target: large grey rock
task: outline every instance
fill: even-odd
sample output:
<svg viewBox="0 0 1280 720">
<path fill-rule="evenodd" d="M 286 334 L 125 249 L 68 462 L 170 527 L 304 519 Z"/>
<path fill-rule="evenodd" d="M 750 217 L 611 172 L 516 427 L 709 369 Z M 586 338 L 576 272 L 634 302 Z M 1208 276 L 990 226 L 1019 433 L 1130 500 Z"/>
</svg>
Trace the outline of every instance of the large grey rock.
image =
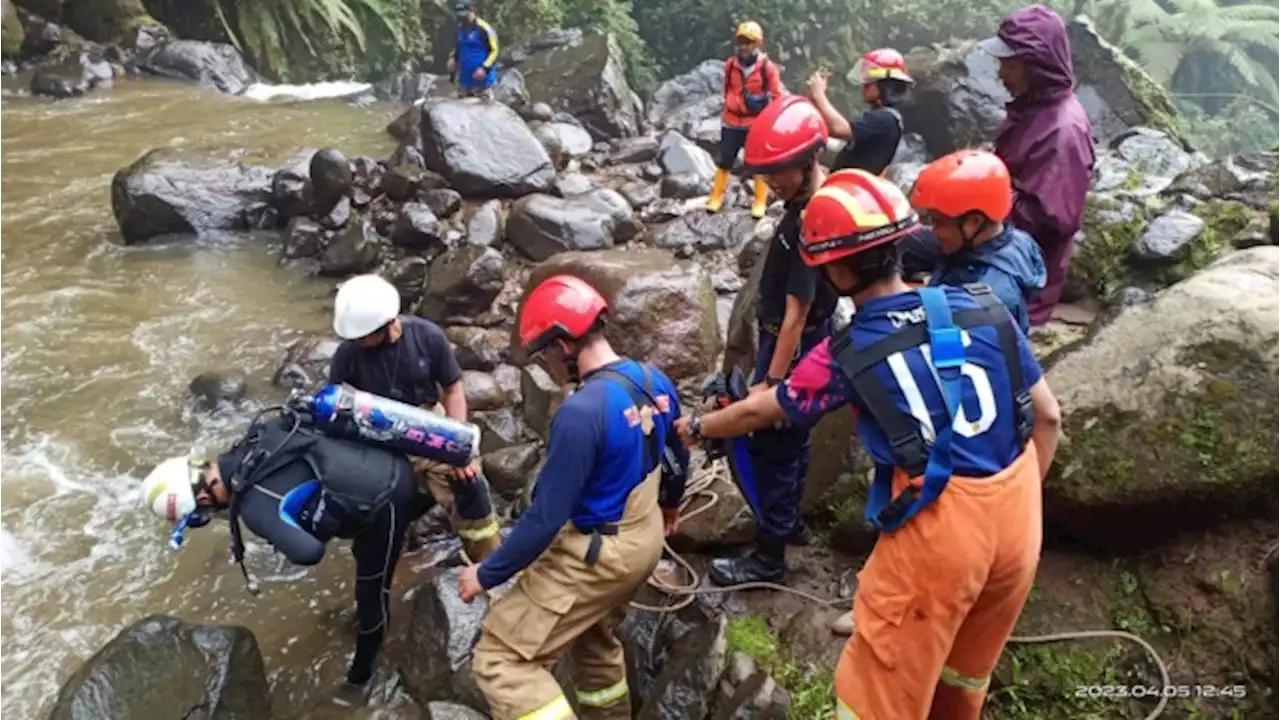
<svg viewBox="0 0 1280 720">
<path fill-rule="evenodd" d="M 625 60 L 617 43 L 611 35 L 591 33 L 580 36 L 575 40 L 532 54 L 519 65 L 530 91 L 530 101 L 534 103 L 544 102 L 555 110 L 569 113 L 577 118 L 594 139 L 599 140 L 637 135 L 640 128 L 640 101 L 628 85 L 625 76 Z"/>
<path fill-rule="evenodd" d="M 272 716 L 263 660 L 252 632 L 241 626 L 194 626 L 167 615 L 151 615 L 126 628 L 89 659 L 63 684 L 48 718 L 52 720 L 133 720 L 139 718 L 187 718 L 197 716 L 211 720 L 257 720 Z"/>
<path fill-rule="evenodd" d="M 366 219 L 351 223 L 330 242 L 320 257 L 320 270 L 322 274 L 338 276 L 367 272 L 377 266 L 383 242 L 371 223 Z"/>
<path fill-rule="evenodd" d="M 39 67 L 32 78 L 30 88 L 33 95 L 41 95 L 56 98 L 68 98 L 83 95 L 96 87 L 110 87 L 113 82 L 114 74 L 110 64 L 98 54 L 78 50 L 60 61 Z"/>
<path fill-rule="evenodd" d="M 709 99 L 720 100 L 723 104 L 724 74 L 724 61 L 709 58 L 688 72 L 669 79 L 660 84 L 651 95 L 645 111 L 647 121 L 654 126 L 673 127 L 670 118 L 689 106 L 697 105 Z M 716 109 L 717 117 L 720 110 Z"/>
<path fill-rule="evenodd" d="M 1160 190 L 1172 183 L 1173 179 L 1190 169 L 1198 165 L 1196 158 L 1168 135 L 1160 131 L 1144 127 L 1135 127 L 1117 136 L 1112 145 L 1116 156 L 1123 160 L 1142 178 L 1159 178 L 1162 182 L 1155 190 Z"/>
<path fill-rule="evenodd" d="M 617 232 L 630 213 L 630 206 L 623 200 L 627 216 L 620 216 L 618 209 L 589 194 L 560 199 L 549 195 L 533 195 L 517 201 L 512 208 L 506 224 L 507 240 L 525 256 L 536 261 L 544 260 L 558 253 L 567 251 L 607 249 L 614 245 Z"/>
<path fill-rule="evenodd" d="M 706 717 L 726 663 L 726 619 L 695 604 L 674 613 L 661 614 L 637 610 L 631 610 L 617 631 L 625 646 L 628 666 L 628 679 L 633 697 L 642 699 L 642 704 L 636 716 L 637 720 L 676 720 Z"/>
<path fill-rule="evenodd" d="M 715 214 L 699 213 L 690 213 L 672 222 L 659 233 L 651 238 L 656 247 L 672 250 L 687 247 L 703 252 L 738 248 L 753 237 L 756 223 L 748 211 L 734 209 Z"/>
<path fill-rule="evenodd" d="M 468 316 L 486 312 L 502 290 L 504 278 L 504 262 L 502 254 L 492 248 L 465 246 L 447 251 L 433 261 L 429 273 L 426 293 L 419 312 L 425 317 L 439 323 L 453 316 Z"/>
<path fill-rule="evenodd" d="M 923 138 L 930 154 L 939 157 L 960 148 L 975 147 L 994 138 L 997 129 L 1005 114 L 1004 106 L 1011 98 L 998 77 L 998 60 L 972 43 L 959 43 L 916 49 L 907 56 L 908 69 L 916 83 L 906 101 L 899 106 L 906 132 L 919 133 Z"/>
<path fill-rule="evenodd" d="M 529 428 L 522 418 L 528 416 L 529 408 L 524 408 L 525 416 L 519 416 L 513 408 L 505 407 L 498 410 L 474 412 L 471 419 L 481 430 L 481 442 L 480 451 L 482 455 L 488 455 L 521 444 L 527 440 L 525 431 Z"/>
<path fill-rule="evenodd" d="M 263 214 L 270 206 L 270 190 L 273 171 L 265 167 L 243 164 L 231 158 L 206 155 L 168 148 L 160 148 L 149 152 L 113 177 L 111 189 L 112 209 L 126 244 L 140 243 L 168 233 L 200 234 L 222 230 L 243 230 L 260 227 Z"/>
<path fill-rule="evenodd" d="M 385 127 L 386 132 L 399 143 L 407 145 L 417 146 L 421 144 L 421 127 L 423 112 L 423 104 L 414 104 L 400 114 Z"/>
<path fill-rule="evenodd" d="M 327 148 L 316 152 L 311 159 L 309 166 L 309 173 L 312 191 L 313 211 L 318 214 L 327 214 L 340 200 L 350 195 L 353 184 L 353 174 L 348 159 L 338 150 Z"/>
<path fill-rule="evenodd" d="M 461 100 L 448 100 L 427 104 L 422 112 L 421 133 L 428 168 L 445 176 L 452 187 L 467 196 L 492 197 L 515 197 L 550 190 L 555 178 L 555 171 L 550 158 L 541 144 L 516 113 L 503 104 Z"/>
<path fill-rule="evenodd" d="M 499 74 L 498 81 L 493 88 L 493 99 L 504 104 L 518 111 L 529 103 L 529 93 L 522 73 L 516 69 L 508 69 Z"/>
<path fill-rule="evenodd" d="M 285 232 L 282 250 L 282 259 L 287 260 L 293 260 L 307 258 L 318 258 L 323 252 L 329 241 L 329 234 L 317 222 L 306 216 L 299 216 L 290 220 Z"/>
<path fill-rule="evenodd" d="M 461 208 L 462 198 L 457 191 L 447 188 L 427 190 L 423 195 L 423 202 L 435 216 L 443 220 L 450 218 Z"/>
<path fill-rule="evenodd" d="M 446 335 L 455 348 L 455 356 L 460 367 L 465 370 L 491 371 L 506 360 L 509 340 L 508 334 L 498 328 L 491 329 L 469 326 L 454 326 L 446 329 Z"/>
<path fill-rule="evenodd" d="M 577 125 L 561 122 L 552 122 L 538 125 L 533 132 L 553 160 L 558 168 L 564 168 L 570 160 L 582 157 L 591 152 L 593 141 L 591 135 L 585 130 Z"/>
<path fill-rule="evenodd" d="M 416 256 L 409 256 L 400 259 L 382 272 L 384 276 L 398 291 L 402 299 L 402 304 L 411 304 L 421 298 L 425 289 L 429 267 L 429 263 L 425 258 Z"/>
<path fill-rule="evenodd" d="M 700 376 L 710 371 L 721 348 L 715 310 L 716 297 L 708 271 L 697 264 L 673 261 L 668 253 L 648 248 L 629 248 L 592 252 L 569 252 L 550 258 L 533 269 L 525 286 L 531 288 L 545 278 L 562 273 L 580 277 L 599 290 L 610 303 L 610 321 L 606 333 L 614 347 L 625 356 L 645 359 L 676 379 Z M 532 400 L 526 387 L 523 399 L 527 409 Z M 518 343 L 513 336 L 513 350 Z"/>
<path fill-rule="evenodd" d="M 176 40 L 159 46 L 138 61 L 137 66 L 141 72 L 177 79 L 190 80 L 227 94 L 238 95 L 260 79 L 236 49 L 229 44 L 189 40 Z"/>
<path fill-rule="evenodd" d="M 1205 229 L 1205 222 L 1201 218 L 1180 210 L 1174 210 L 1158 217 L 1150 223 L 1142 234 L 1136 238 L 1131 248 L 1131 253 L 1135 261 L 1141 264 L 1168 264 L 1176 262 L 1186 255 L 1194 242 Z"/>
<path fill-rule="evenodd" d="M 433 251 L 432 256 L 443 249 L 443 228 L 437 217 L 424 203 L 415 201 L 403 204 L 390 239 L 395 245 L 418 251 Z"/>
<path fill-rule="evenodd" d="M 715 174 L 717 169 L 716 164 L 710 153 L 693 143 L 675 131 L 669 131 L 663 135 L 660 142 L 659 161 L 666 172 L 671 175 L 691 175 L 703 180 L 710 180 Z"/>
<path fill-rule="evenodd" d="M 550 422 L 565 397 L 564 390 L 544 369 L 534 363 L 522 368 L 521 381 L 522 406 L 523 418 L 533 432 L 545 440 L 549 437 Z"/>
<path fill-rule="evenodd" d="M 272 179 L 270 189 L 270 203 L 276 210 L 281 220 L 286 223 L 296 217 L 308 214 L 311 205 L 310 190 L 307 175 L 297 171 L 285 168 L 276 172 Z"/>
<path fill-rule="evenodd" d="M 487 247 L 501 242 L 505 237 L 505 220 L 500 202 L 496 200 L 491 200 L 478 207 L 467 222 L 466 229 L 466 242 L 470 245 L 482 247 Z"/>
<path fill-rule="evenodd" d="M 497 493 L 510 500 L 516 499 L 523 490 L 527 476 L 539 462 L 541 455 L 536 443 L 526 443 L 494 451 L 482 458 L 482 468 L 491 488 Z"/>
<path fill-rule="evenodd" d="M 457 595 L 457 580 L 462 568 L 454 568 L 438 572 L 419 589 L 414 597 L 407 634 L 401 646 L 400 663 L 405 690 L 418 704 L 429 707 L 431 703 L 439 701 L 458 703 L 483 712 L 489 710 L 471 675 L 472 650 L 479 639 L 488 604 L 486 596 L 482 595 L 467 605 Z"/>
<path fill-rule="evenodd" d="M 651 183 L 643 181 L 631 181 L 620 187 L 619 192 L 634 208 L 638 210 L 654 202 L 659 199 L 658 187 Z"/>
<path fill-rule="evenodd" d="M 464 370 L 462 374 L 468 410 L 481 411 L 498 409 L 506 404 L 506 396 L 492 376 L 485 372 L 477 370 Z"/>
<path fill-rule="evenodd" d="M 609 154 L 608 159 L 609 164 L 622 164 L 646 162 L 656 159 L 659 152 L 659 144 L 656 138 L 649 136 L 643 136 L 620 140 Z"/>
<path fill-rule="evenodd" d="M 1276 198 L 1278 166 L 1280 160 L 1276 152 L 1261 152 L 1216 160 L 1199 167 L 1194 167 L 1176 178 L 1165 191 L 1165 195 L 1190 194 L 1201 200 L 1212 198 L 1222 198 L 1241 201 L 1255 209 L 1263 209 Z"/>
</svg>

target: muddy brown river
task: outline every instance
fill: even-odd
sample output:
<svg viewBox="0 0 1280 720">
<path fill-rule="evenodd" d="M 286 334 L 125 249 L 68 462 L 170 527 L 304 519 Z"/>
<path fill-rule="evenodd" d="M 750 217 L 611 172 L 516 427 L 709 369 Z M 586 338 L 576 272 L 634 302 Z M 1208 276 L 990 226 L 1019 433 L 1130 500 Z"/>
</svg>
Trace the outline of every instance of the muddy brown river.
<svg viewBox="0 0 1280 720">
<path fill-rule="evenodd" d="M 189 621 L 244 624 L 257 635 L 274 685 L 277 717 L 295 716 L 344 671 L 353 640 L 336 615 L 352 605 L 349 553 L 333 546 L 324 562 L 311 572 L 280 562 L 260 544 L 250 548 L 250 563 L 263 581 L 262 597 L 253 599 L 227 557 L 225 523 L 190 534 L 181 553 L 169 550 L 165 523 L 140 509 L 139 480 L 156 460 L 181 452 L 219 452 L 237 437 L 254 408 L 214 417 L 183 409 L 188 380 L 205 370 L 238 369 L 250 377 L 250 404 L 260 406 L 281 398 L 268 380 L 287 343 L 300 332 L 327 328 L 332 284 L 277 267 L 273 236 L 235 235 L 132 248 L 117 244 L 109 190 L 111 175 L 154 146 L 242 148 L 247 159 L 281 160 L 300 147 L 336 146 L 348 154 L 386 155 L 393 145 L 383 131 L 388 109 L 357 109 L 339 100 L 267 103 L 228 97 L 186 85 L 134 80 L 86 97 L 57 103 L 21 97 L 3 98 L 0 269 L 2 276 L 2 460 L 0 488 L 2 569 L 3 715 L 18 720 L 45 716 L 63 679 L 121 628 L 152 613 L 169 613 Z"/>
</svg>

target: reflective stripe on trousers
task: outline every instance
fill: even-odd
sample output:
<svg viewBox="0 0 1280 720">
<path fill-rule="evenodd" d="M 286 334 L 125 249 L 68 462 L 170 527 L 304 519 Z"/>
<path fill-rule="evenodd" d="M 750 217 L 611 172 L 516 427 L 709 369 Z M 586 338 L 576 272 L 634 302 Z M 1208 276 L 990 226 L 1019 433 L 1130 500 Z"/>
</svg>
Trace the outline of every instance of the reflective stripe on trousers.
<svg viewBox="0 0 1280 720">
<path fill-rule="evenodd" d="M 627 682 L 625 678 L 601 690 L 591 691 L 579 691 L 577 695 L 579 702 L 584 706 L 601 708 L 610 706 L 625 698 L 629 691 Z"/>
<path fill-rule="evenodd" d="M 519 717 L 518 720 L 565 720 L 573 717 L 573 711 L 567 699 L 564 695 L 560 695 L 551 702 L 536 710 Z"/>
</svg>

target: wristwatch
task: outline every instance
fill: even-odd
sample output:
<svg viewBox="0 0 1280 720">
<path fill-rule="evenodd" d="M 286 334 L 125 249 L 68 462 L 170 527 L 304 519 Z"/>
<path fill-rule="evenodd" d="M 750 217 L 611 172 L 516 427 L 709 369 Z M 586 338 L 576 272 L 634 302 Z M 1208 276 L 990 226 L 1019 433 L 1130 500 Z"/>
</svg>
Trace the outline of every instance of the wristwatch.
<svg viewBox="0 0 1280 720">
<path fill-rule="evenodd" d="M 766 376 L 765 381 L 767 386 L 771 388 L 775 387 L 783 382 L 785 378 L 781 378 L 770 376 Z"/>
<path fill-rule="evenodd" d="M 702 440 L 703 438 L 701 434 L 701 415 L 694 415 L 690 421 L 688 427 L 688 431 L 691 437 L 697 440 Z"/>
</svg>

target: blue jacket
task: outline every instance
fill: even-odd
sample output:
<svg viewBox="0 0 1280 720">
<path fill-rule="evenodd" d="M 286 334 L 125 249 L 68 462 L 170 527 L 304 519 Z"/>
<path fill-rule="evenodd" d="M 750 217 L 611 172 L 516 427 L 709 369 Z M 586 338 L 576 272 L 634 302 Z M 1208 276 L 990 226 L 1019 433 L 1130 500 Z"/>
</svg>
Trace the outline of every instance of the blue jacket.
<svg viewBox="0 0 1280 720">
<path fill-rule="evenodd" d="M 487 88 L 493 86 L 497 81 L 496 63 L 499 52 L 498 38 L 492 26 L 483 19 L 477 18 L 470 28 L 460 22 L 457 28 L 455 53 L 457 80 L 459 85 L 468 88 Z M 486 68 L 486 77 L 478 82 L 472 78 L 477 68 Z"/>
<path fill-rule="evenodd" d="M 929 282 L 930 286 L 947 285 L 959 287 L 969 283 L 980 283 L 989 285 L 1024 333 L 1029 329 L 1028 301 L 1037 295 L 1047 282 L 1047 273 L 1040 247 L 1030 235 L 1007 224 L 1002 234 L 970 251 L 942 257 Z"/>
</svg>

